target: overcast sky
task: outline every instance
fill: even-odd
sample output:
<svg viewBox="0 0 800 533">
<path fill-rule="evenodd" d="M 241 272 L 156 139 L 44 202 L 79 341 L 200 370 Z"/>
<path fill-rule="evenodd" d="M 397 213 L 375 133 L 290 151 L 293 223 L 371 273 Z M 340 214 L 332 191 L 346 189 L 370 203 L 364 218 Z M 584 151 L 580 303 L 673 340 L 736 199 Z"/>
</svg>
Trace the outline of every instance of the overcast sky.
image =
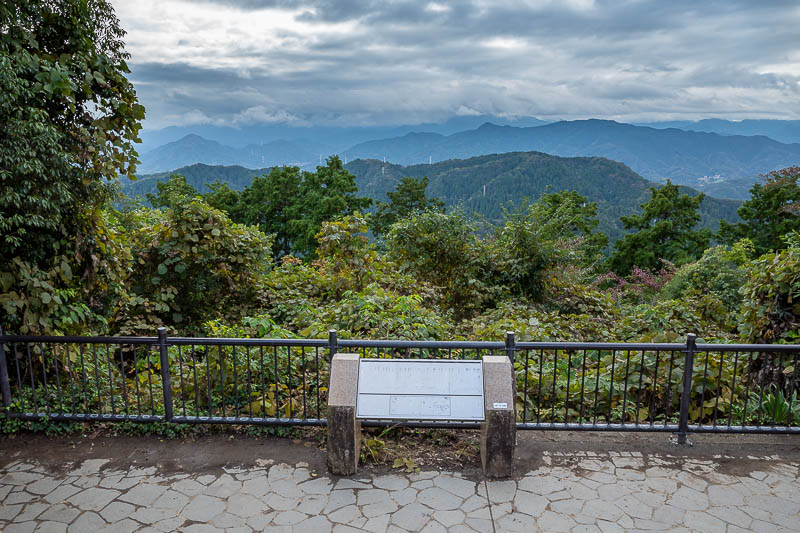
<svg viewBox="0 0 800 533">
<path fill-rule="evenodd" d="M 593 117 L 629 121 L 708 118 L 773 118 L 800 119 L 800 3 L 796 0 L 635 0 L 629 1 L 557 0 L 360 1 L 352 0 L 111 0 L 126 31 L 133 81 L 147 112 L 146 129 L 193 124 L 241 125 L 263 122 L 288 122 L 298 124 L 407 124 L 441 120 L 456 114 L 488 114 L 571 119 Z"/>
</svg>

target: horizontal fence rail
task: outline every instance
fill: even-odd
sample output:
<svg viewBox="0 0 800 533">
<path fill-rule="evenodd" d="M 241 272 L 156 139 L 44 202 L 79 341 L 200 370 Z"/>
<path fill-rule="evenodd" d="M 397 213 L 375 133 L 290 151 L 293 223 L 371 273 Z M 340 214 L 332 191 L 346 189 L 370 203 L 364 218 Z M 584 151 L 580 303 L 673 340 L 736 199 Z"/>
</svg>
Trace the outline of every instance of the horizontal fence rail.
<svg viewBox="0 0 800 533">
<path fill-rule="evenodd" d="M 691 333 L 685 343 L 622 343 L 516 342 L 514 333 L 508 333 L 504 342 L 373 340 L 339 339 L 333 330 L 327 339 L 239 339 L 168 337 L 162 327 L 156 337 L 64 337 L 0 335 L 0 416 L 28 420 L 120 421 L 221 424 L 325 425 L 330 359 L 339 350 L 369 358 L 479 359 L 487 355 L 506 355 L 512 361 L 515 374 L 518 429 L 563 430 L 639 431 L 677 433 L 678 441 L 685 444 L 688 434 L 707 432 L 800 434 L 800 402 L 797 397 L 797 365 L 800 345 L 698 344 Z M 477 423 L 409 421 L 408 426 L 477 428 Z M 364 425 L 387 425 L 389 421 L 365 421 Z"/>
</svg>

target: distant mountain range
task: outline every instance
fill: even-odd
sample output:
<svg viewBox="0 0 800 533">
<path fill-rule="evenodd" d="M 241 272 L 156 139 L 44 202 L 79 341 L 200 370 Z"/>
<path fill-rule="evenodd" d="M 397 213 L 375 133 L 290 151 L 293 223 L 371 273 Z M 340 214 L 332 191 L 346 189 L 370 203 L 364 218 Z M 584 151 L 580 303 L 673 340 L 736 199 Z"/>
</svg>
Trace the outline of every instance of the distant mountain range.
<svg viewBox="0 0 800 533">
<path fill-rule="evenodd" d="M 636 212 L 649 197 L 648 187 L 658 185 L 643 178 L 621 163 L 598 157 L 564 158 L 537 152 L 515 152 L 439 162 L 432 164 L 405 166 L 374 160 L 358 160 L 349 162 L 345 167 L 355 175 L 360 194 L 378 201 L 387 201 L 386 192 L 392 190 L 403 176 L 429 176 L 429 194 L 441 199 L 449 206 L 461 205 L 469 212 L 475 212 L 495 222 L 503 218 L 503 209 L 521 205 L 526 198 L 534 201 L 544 193 L 575 190 L 598 204 L 599 228 L 614 240 L 625 234 L 618 217 Z M 197 164 L 172 171 L 186 177 L 188 182 L 201 192 L 208 192 L 206 185 L 217 180 L 228 183 L 233 189 L 242 189 L 257 175 L 268 173 L 270 168 L 250 169 L 239 166 L 212 166 Z M 741 202 L 708 197 L 701 206 L 702 226 L 717 229 L 720 220 L 737 221 L 736 209 Z M 123 182 L 123 192 L 131 197 L 155 191 L 157 182 L 168 179 L 171 172 L 142 176 L 135 182 Z M 698 191 L 685 187 L 684 191 L 695 196 Z"/>
<path fill-rule="evenodd" d="M 330 140 L 331 130 L 324 136 L 316 130 L 317 141 L 276 139 L 265 142 L 235 147 L 192 134 L 143 154 L 140 173 L 162 171 L 198 163 L 214 165 L 240 165 L 251 169 L 286 164 L 312 168 L 329 153 L 339 153 L 345 161 L 357 159 L 385 159 L 395 164 L 410 165 L 466 158 L 479 155 L 520 151 L 538 151 L 565 157 L 596 156 L 622 162 L 647 179 L 662 182 L 666 179 L 722 197 L 744 199 L 749 196 L 748 190 L 759 174 L 800 163 L 800 144 L 785 144 L 763 136 L 743 136 L 634 125 L 602 120 L 581 120 L 522 127 L 487 122 L 474 129 L 450 133 L 423 131 L 361 142 L 346 147 L 342 146 L 356 137 L 378 132 L 380 128 L 362 130 L 357 134 L 351 129 L 343 128 L 336 144 Z M 698 123 L 680 123 L 688 127 L 727 129 L 767 127 L 778 130 L 777 120 L 756 124 L 721 121 L 702 121 Z M 440 130 L 455 129 L 465 121 L 439 125 Z M 794 131 L 790 124 L 781 124 L 786 132 Z"/>
</svg>

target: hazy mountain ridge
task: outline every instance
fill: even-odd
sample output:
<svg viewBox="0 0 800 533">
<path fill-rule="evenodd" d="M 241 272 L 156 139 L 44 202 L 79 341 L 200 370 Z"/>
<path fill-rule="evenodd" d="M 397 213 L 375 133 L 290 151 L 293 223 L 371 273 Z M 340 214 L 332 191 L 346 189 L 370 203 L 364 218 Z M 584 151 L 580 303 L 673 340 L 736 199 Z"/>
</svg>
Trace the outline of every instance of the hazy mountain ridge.
<svg viewBox="0 0 800 533">
<path fill-rule="evenodd" d="M 355 175 L 359 193 L 376 201 L 387 201 L 386 192 L 393 190 L 403 176 L 429 176 L 428 194 L 438 197 L 449 206 L 461 205 L 469 212 L 475 212 L 493 221 L 502 220 L 504 207 L 512 208 L 521 205 L 527 199 L 534 201 L 543 193 L 575 190 L 598 204 L 599 228 L 615 240 L 625 233 L 618 217 L 636 212 L 649 197 L 649 187 L 658 185 L 645 179 L 623 164 L 600 157 L 564 158 L 537 152 L 514 152 L 443 161 L 432 164 L 406 166 L 374 160 L 357 160 L 347 163 L 346 168 Z M 156 183 L 167 179 L 171 173 L 181 174 L 201 193 L 209 191 L 205 185 L 218 180 L 228 183 L 233 189 L 242 189 L 257 175 L 268 173 L 270 168 L 250 169 L 239 166 L 227 167 L 197 164 L 171 172 L 141 176 L 138 181 L 123 183 L 123 191 L 130 197 L 156 191 Z M 716 230 L 720 220 L 737 221 L 736 210 L 740 202 L 709 197 L 701 205 L 702 225 Z M 696 190 L 685 187 L 687 194 L 699 194 Z"/>
<path fill-rule="evenodd" d="M 800 144 L 784 144 L 765 137 L 725 136 L 712 133 L 692 132 L 675 129 L 661 129 L 593 119 L 585 121 L 560 122 L 531 128 L 518 128 L 487 123 L 476 129 L 440 138 L 429 137 L 411 139 L 404 137 L 360 144 L 344 152 L 347 158 L 383 158 L 403 164 L 412 164 L 493 153 L 516 151 L 539 151 L 564 157 L 587 156 L 605 157 L 625 164 L 644 177 L 654 181 L 670 179 L 677 183 L 694 186 L 702 176 L 720 174 L 726 179 L 747 177 L 794 164 L 800 160 Z"/>
<path fill-rule="evenodd" d="M 502 126 L 487 122 L 477 128 L 450 134 L 421 131 L 408 131 L 399 136 L 368 140 L 345 149 L 337 149 L 331 144 L 321 145 L 312 139 L 278 140 L 235 148 L 193 134 L 142 155 L 141 173 L 147 173 L 199 163 L 214 165 L 242 165 L 251 169 L 286 164 L 312 169 L 329 153 L 340 153 L 345 161 L 357 159 L 385 159 L 403 165 L 418 164 L 497 153 L 520 151 L 538 151 L 565 157 L 604 157 L 624 163 L 647 179 L 662 182 L 667 179 L 724 197 L 739 199 L 747 198 L 749 189 L 760 173 L 800 163 L 800 144 L 784 144 L 764 136 L 725 135 L 668 128 L 664 129 L 593 119 L 580 121 L 560 122 L 530 127 Z M 345 136 L 337 142 L 340 146 L 349 138 Z"/>
</svg>

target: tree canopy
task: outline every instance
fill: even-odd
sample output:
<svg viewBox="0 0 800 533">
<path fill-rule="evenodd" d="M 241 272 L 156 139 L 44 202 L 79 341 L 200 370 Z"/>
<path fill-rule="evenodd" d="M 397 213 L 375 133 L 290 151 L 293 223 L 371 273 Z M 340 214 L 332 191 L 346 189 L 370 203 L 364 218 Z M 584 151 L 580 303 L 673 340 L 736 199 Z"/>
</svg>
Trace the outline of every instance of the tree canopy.
<svg viewBox="0 0 800 533">
<path fill-rule="evenodd" d="M 392 224 L 416 212 L 428 210 L 443 211 L 444 203 L 438 199 L 427 196 L 426 191 L 429 182 L 428 177 L 417 178 L 411 177 L 403 177 L 397 185 L 394 191 L 388 191 L 386 194 L 390 202 L 378 202 L 376 212 L 372 220 L 371 230 L 377 235 L 385 235 L 388 231 Z"/>
<path fill-rule="evenodd" d="M 744 238 L 750 239 L 759 255 L 769 252 L 783 249 L 787 246 L 783 236 L 793 231 L 800 231 L 800 186 L 797 181 L 800 177 L 800 167 L 791 167 L 770 172 L 764 176 L 764 183 L 757 183 L 750 189 L 751 197 L 737 210 L 742 222 L 733 225 L 723 220 L 720 224 L 719 240 L 729 244 Z"/>
<path fill-rule="evenodd" d="M 645 269 L 657 269 L 662 259 L 680 265 L 699 258 L 710 243 L 712 232 L 706 229 L 694 230 L 695 226 L 700 222 L 699 208 L 705 196 L 701 194 L 695 197 L 680 193 L 680 188 L 669 181 L 661 188 L 652 187 L 650 200 L 642 206 L 641 214 L 620 217 L 626 229 L 635 231 L 626 235 L 615 243 L 615 250 L 609 260 L 610 269 L 619 274 L 629 274 L 634 267 Z"/>
<path fill-rule="evenodd" d="M 62 310 L 80 295 L 106 289 L 118 275 L 119 258 L 112 254 L 117 251 L 102 211 L 113 193 L 112 183 L 119 174 L 133 173 L 138 159 L 132 143 L 136 142 L 144 111 L 127 76 L 129 70 L 122 40 L 124 33 L 107 0 L 13 0 L 0 5 L 0 141 L 0 257 L 15 259 L 0 266 L 0 302 L 9 317 L 9 323 L 23 331 L 51 331 L 58 326 L 47 309 L 51 302 L 59 301 Z M 89 299 L 94 310 L 100 310 L 102 298 Z M 76 307 L 83 315 L 89 310 Z"/>
</svg>

